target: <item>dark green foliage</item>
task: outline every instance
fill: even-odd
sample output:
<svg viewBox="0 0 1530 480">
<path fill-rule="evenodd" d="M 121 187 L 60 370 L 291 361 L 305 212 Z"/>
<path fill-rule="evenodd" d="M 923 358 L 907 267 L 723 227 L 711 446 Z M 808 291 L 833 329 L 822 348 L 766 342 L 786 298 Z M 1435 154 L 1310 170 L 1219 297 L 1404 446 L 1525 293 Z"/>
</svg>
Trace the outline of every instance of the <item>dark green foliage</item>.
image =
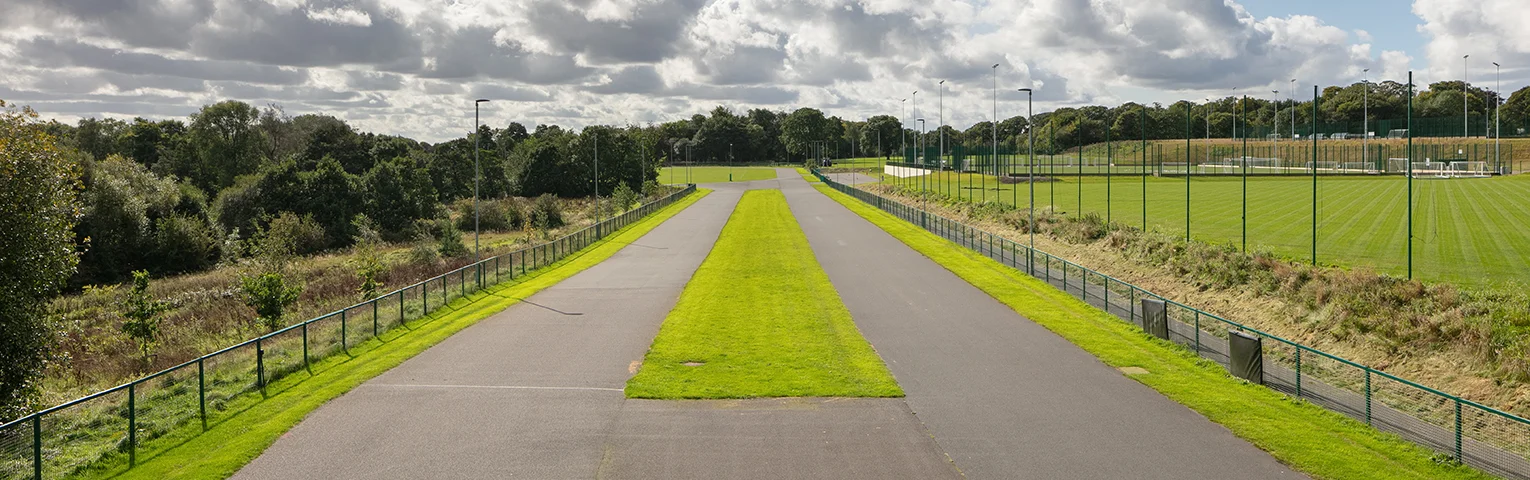
<svg viewBox="0 0 1530 480">
<path fill-rule="evenodd" d="M 357 215 L 353 222 L 357 234 L 355 238 L 355 254 L 351 262 L 361 283 L 358 291 L 361 300 L 367 300 L 375 297 L 382 286 L 380 278 L 386 270 L 379 248 L 381 244 L 381 240 L 371 220 L 364 215 Z"/>
<path fill-rule="evenodd" d="M 155 221 L 152 249 L 148 256 L 152 259 L 151 263 L 162 273 L 169 274 L 197 271 L 212 267 L 221 257 L 222 237 L 206 220 L 177 212 Z"/>
<path fill-rule="evenodd" d="M 522 228 L 524 223 L 524 216 L 515 202 L 509 199 L 495 199 L 491 200 L 483 200 L 478 203 L 479 217 L 477 226 L 480 231 L 493 231 L 500 232 L 517 230 Z M 461 213 L 457 216 L 457 227 L 463 231 L 472 231 L 474 227 L 474 208 L 471 200 L 459 200 L 456 210 Z"/>
<path fill-rule="evenodd" d="M 46 302 L 65 285 L 66 280 L 74 271 L 79 259 L 72 230 L 81 215 L 81 206 L 77 198 L 79 187 L 79 170 L 67 160 L 50 136 L 37 127 L 36 114 L 29 109 L 6 109 L 6 102 L 0 101 L 0 192 L 0 421 L 12 419 L 24 413 L 35 394 L 36 381 L 43 371 L 50 346 L 54 344 L 54 320 L 46 314 Z"/>
<path fill-rule="evenodd" d="M 427 170 L 418 166 L 411 158 L 399 157 L 377 163 L 360 181 L 364 194 L 365 210 L 368 216 L 376 222 L 379 233 L 383 239 L 390 241 L 403 241 L 417 237 L 419 232 L 414 229 L 415 220 L 423 218 L 434 218 L 438 212 L 436 193 Z"/>
<path fill-rule="evenodd" d="M 324 228 L 309 215 L 300 215 L 290 212 L 283 212 L 269 220 L 263 231 L 267 239 L 267 248 L 274 252 L 283 252 L 282 256 L 294 254 L 300 255 L 313 253 L 323 250 L 328 243 Z M 251 252 L 257 254 L 261 252 Z"/>
<path fill-rule="evenodd" d="M 240 286 L 247 304 L 256 311 L 258 322 L 268 330 L 275 330 L 283 326 L 282 321 L 286 308 L 295 303 L 302 291 L 301 286 L 289 284 L 282 273 L 272 271 L 247 275 L 240 278 Z"/>
<path fill-rule="evenodd" d="M 529 217 L 533 228 L 544 230 L 560 227 L 564 224 L 560 208 L 555 197 L 549 194 L 545 194 L 536 198 L 533 203 Z"/>
<path fill-rule="evenodd" d="M 449 218 L 442 218 L 437 223 L 437 240 L 439 244 L 438 251 L 443 257 L 452 258 L 460 257 L 469 253 L 467 247 L 463 244 L 461 231 L 457 229 L 455 224 Z"/>
<path fill-rule="evenodd" d="M 351 223 L 355 215 L 363 212 L 362 195 L 358 188 L 356 176 L 349 174 L 335 159 L 325 158 L 318 165 L 316 170 L 304 172 L 299 176 L 303 190 L 291 210 L 311 217 L 323 227 L 327 240 L 326 247 L 340 247 L 348 244 L 353 234 Z M 269 211 L 275 211 L 278 206 L 272 205 Z"/>
<path fill-rule="evenodd" d="M 170 303 L 155 299 L 148 294 L 149 276 L 147 271 L 139 270 L 133 272 L 132 287 L 124 303 L 122 314 L 124 320 L 121 330 L 136 342 L 145 361 L 150 358 L 157 340 L 162 314 L 170 309 Z"/>
<path fill-rule="evenodd" d="M 610 200 L 613 211 L 613 213 L 620 213 L 626 211 L 635 205 L 638 201 L 638 194 L 625 183 L 620 183 L 611 195 Z"/>
</svg>

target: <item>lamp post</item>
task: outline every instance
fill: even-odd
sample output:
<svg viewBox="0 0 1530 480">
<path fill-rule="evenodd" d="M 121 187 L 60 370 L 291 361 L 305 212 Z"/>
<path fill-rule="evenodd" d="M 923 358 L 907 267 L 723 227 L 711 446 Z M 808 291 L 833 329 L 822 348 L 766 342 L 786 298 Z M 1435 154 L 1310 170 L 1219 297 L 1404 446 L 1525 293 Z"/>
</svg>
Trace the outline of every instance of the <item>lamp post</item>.
<svg viewBox="0 0 1530 480">
<path fill-rule="evenodd" d="M 938 107 L 938 117 L 939 125 L 937 128 L 939 135 L 939 153 L 937 157 L 937 164 L 943 166 L 945 161 L 944 154 L 944 134 L 943 107 L 943 89 L 944 79 L 937 83 L 939 84 Z M 941 176 L 944 177 L 943 172 Z M 944 172 L 942 167 L 941 171 Z"/>
<path fill-rule="evenodd" d="M 1469 132 L 1468 127 L 1469 123 L 1468 104 L 1468 80 L 1467 59 L 1469 58 L 1469 54 L 1467 55 L 1463 55 L 1463 137 L 1469 137 Z"/>
<path fill-rule="evenodd" d="M 1033 92 L 1031 88 L 1020 88 L 1018 91 L 1027 93 L 1028 99 L 1027 103 L 1028 163 L 1029 172 L 1028 179 L 1030 192 L 1029 207 L 1029 220 L 1028 224 L 1029 242 L 1027 265 L 1031 275 L 1035 276 L 1034 262 L 1035 236 L 1036 225 L 1035 218 L 1035 193 L 1034 136 L 1033 113 Z"/>
<path fill-rule="evenodd" d="M 901 137 L 900 142 L 900 150 L 906 151 L 907 146 L 906 144 L 907 128 L 903 126 L 902 121 L 907 118 L 907 98 L 899 100 L 902 108 L 903 109 L 899 119 L 899 124 Z M 899 152 L 901 157 L 903 152 Z"/>
<path fill-rule="evenodd" d="M 729 181 L 732 182 L 733 180 L 732 168 L 733 152 L 733 144 L 729 142 L 729 153 L 728 157 L 729 173 Z"/>
<path fill-rule="evenodd" d="M 927 229 L 927 208 L 928 198 L 927 191 L 929 187 L 929 173 L 921 175 L 920 184 L 920 198 L 922 199 L 921 216 L 921 226 Z M 922 142 L 926 121 L 922 118 L 917 118 L 916 121 L 919 126 L 916 143 L 918 144 L 916 147 L 921 155 L 924 153 Z M 927 158 L 920 158 L 920 166 L 926 166 L 927 162 Z"/>
<path fill-rule="evenodd" d="M 475 117 L 474 140 L 475 149 L 474 156 L 475 175 L 474 180 L 474 218 L 475 262 L 481 261 L 481 255 L 479 239 L 479 208 L 478 204 L 480 168 L 479 159 L 479 104 L 490 101 L 487 99 L 478 99 L 474 101 Z"/>
<path fill-rule="evenodd" d="M 1291 114 L 1291 126 L 1290 133 L 1293 137 L 1293 141 L 1296 137 L 1295 130 L 1295 122 L 1296 106 L 1295 89 L 1294 84 L 1296 79 L 1292 78 L 1291 81 L 1291 88 L 1289 91 L 1289 97 L 1292 103 Z"/>
<path fill-rule="evenodd" d="M 1278 166 L 1278 159 L 1279 155 L 1278 148 L 1279 140 L 1280 136 L 1278 130 L 1279 123 L 1278 118 L 1278 90 L 1272 90 L 1273 111 L 1272 114 L 1272 123 L 1274 130 L 1274 156 Z"/>
<path fill-rule="evenodd" d="M 1368 152 L 1368 141 L 1370 134 L 1368 126 L 1368 93 L 1370 89 L 1368 81 L 1368 73 L 1369 69 L 1362 69 L 1363 76 L 1362 83 L 1363 89 L 1363 108 L 1362 157 L 1363 161 L 1369 161 Z"/>
<path fill-rule="evenodd" d="M 1494 169 L 1501 169 L 1499 153 L 1500 152 L 1501 130 L 1501 91 L 1501 67 L 1497 62 L 1493 62 L 1495 69 L 1495 74 L 1494 117 L 1494 135 L 1495 143 L 1494 156 L 1495 160 Z"/>
<path fill-rule="evenodd" d="M 917 95 L 918 91 L 916 90 L 911 94 L 912 102 L 912 108 L 913 114 L 912 118 L 918 119 L 917 100 Z M 916 132 L 916 150 L 918 147 L 918 138 Z M 915 157 L 917 160 L 917 151 Z"/>
<path fill-rule="evenodd" d="M 998 160 L 997 143 L 997 129 L 999 124 L 999 120 L 997 116 L 997 67 L 1001 64 L 997 63 L 991 67 L 994 75 L 993 100 L 993 144 L 991 153 L 990 162 L 994 167 L 994 171 L 997 180 L 997 164 Z M 986 203 L 986 181 L 981 174 L 977 177 L 984 183 L 980 186 L 980 191 L 984 192 L 981 200 Z"/>
<path fill-rule="evenodd" d="M 601 219 L 603 204 L 600 198 L 599 193 L 598 154 L 598 131 L 593 133 L 594 149 L 594 190 L 596 205 L 597 222 Z M 600 229 L 596 229 L 598 235 Z"/>
</svg>

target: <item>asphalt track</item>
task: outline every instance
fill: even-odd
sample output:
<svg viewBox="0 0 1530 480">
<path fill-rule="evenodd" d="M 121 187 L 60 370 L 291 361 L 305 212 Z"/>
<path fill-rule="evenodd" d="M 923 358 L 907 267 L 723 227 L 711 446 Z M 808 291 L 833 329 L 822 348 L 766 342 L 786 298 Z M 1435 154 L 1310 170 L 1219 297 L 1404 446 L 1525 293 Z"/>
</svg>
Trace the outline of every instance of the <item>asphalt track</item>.
<svg viewBox="0 0 1530 480">
<path fill-rule="evenodd" d="M 905 401 L 963 473 L 972 478 L 1214 478 L 1235 479 L 1304 478 L 1268 455 L 1214 423 L 1133 380 L 1004 305 L 820 193 L 798 176 L 779 172 L 782 188 L 818 259 L 864 335 L 878 351 L 908 395 Z"/>
<path fill-rule="evenodd" d="M 708 253 L 745 188 L 776 188 L 777 180 L 725 184 L 607 260 L 478 323 L 312 412 L 236 475 L 238 479 L 357 478 L 956 478 L 957 472 L 900 399 L 766 399 L 739 401 L 626 401 L 621 390 L 636 368 L 687 281 Z"/>
<path fill-rule="evenodd" d="M 782 168 L 776 180 L 710 185 L 716 191 L 605 261 L 484 320 L 316 410 L 234 477 L 239 478 L 958 478 L 1237 478 L 1302 478 L 1265 454 L 1204 418 L 1148 389 L 1024 318 L 811 188 L 796 171 Z M 621 392 L 692 273 L 707 255 L 743 190 L 781 187 L 820 261 L 861 329 L 909 394 L 906 399 L 775 399 L 688 401 L 625 400 Z"/>
</svg>

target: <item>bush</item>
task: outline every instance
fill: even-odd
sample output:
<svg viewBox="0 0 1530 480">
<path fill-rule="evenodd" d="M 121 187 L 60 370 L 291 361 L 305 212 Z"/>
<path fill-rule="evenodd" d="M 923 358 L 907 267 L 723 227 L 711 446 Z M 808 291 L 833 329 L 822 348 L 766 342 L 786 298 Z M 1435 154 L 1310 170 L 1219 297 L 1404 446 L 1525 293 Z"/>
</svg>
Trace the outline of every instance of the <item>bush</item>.
<svg viewBox="0 0 1530 480">
<path fill-rule="evenodd" d="M 277 239 L 285 244 L 282 248 L 290 249 L 288 253 L 301 255 L 317 252 L 323 249 L 326 244 L 324 228 L 309 215 L 299 216 L 291 212 L 284 212 L 269 221 L 264 233 L 270 238 Z"/>
<path fill-rule="evenodd" d="M 138 343 L 141 355 L 147 365 L 156 344 L 162 314 L 170 309 L 170 305 L 166 302 L 154 299 L 147 293 L 149 277 L 147 270 L 133 271 L 133 286 L 124 303 L 122 331 Z"/>
<path fill-rule="evenodd" d="M 438 221 L 438 228 L 437 240 L 439 244 L 438 250 L 441 256 L 449 258 L 456 258 L 467 254 L 468 250 L 462 242 L 461 233 L 449 219 L 444 218 Z"/>
<path fill-rule="evenodd" d="M 364 215 L 358 214 L 353 221 L 353 225 L 358 234 L 353 238 L 355 253 L 351 262 L 361 283 L 358 290 L 361 300 L 367 300 L 373 298 L 382 285 L 380 279 L 381 275 L 386 271 L 379 248 L 381 241 L 373 223 Z"/>
<path fill-rule="evenodd" d="M 481 200 L 478 205 L 479 213 L 478 226 L 480 230 L 502 232 L 520 229 L 524 222 L 524 218 L 520 210 L 511 199 L 497 199 L 493 200 Z M 457 210 L 463 213 L 457 217 L 457 228 L 463 231 L 468 231 L 474 228 L 474 213 L 471 200 L 457 202 Z"/>
<path fill-rule="evenodd" d="M 556 198 L 550 194 L 544 194 L 536 198 L 531 209 L 531 222 L 533 227 L 540 230 L 546 230 L 563 226 L 564 222 L 561 211 Z"/>
<path fill-rule="evenodd" d="M 638 194 L 634 191 L 624 182 L 618 184 L 611 197 L 611 201 L 614 208 L 614 213 L 618 214 L 629 210 L 632 206 L 638 202 Z"/>
<path fill-rule="evenodd" d="M 220 259 L 222 247 L 218 233 L 204 220 L 180 213 L 176 213 L 157 220 L 155 226 L 152 255 L 156 269 L 164 274 L 170 274 L 201 270 L 212 266 Z"/>
<path fill-rule="evenodd" d="M 257 314 L 257 320 L 268 330 L 275 330 L 281 327 L 286 308 L 295 303 L 302 291 L 302 286 L 289 284 L 282 273 L 271 271 L 241 276 L 241 289 L 245 296 L 245 303 L 255 309 Z"/>
</svg>

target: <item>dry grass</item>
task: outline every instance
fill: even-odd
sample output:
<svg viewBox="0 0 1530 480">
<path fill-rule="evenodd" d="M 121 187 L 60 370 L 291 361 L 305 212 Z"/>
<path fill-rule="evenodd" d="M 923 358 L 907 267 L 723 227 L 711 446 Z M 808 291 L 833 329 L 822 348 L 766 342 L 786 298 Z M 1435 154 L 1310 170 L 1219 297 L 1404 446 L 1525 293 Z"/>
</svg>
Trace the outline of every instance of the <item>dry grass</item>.
<svg viewBox="0 0 1530 480">
<path fill-rule="evenodd" d="M 153 296 L 171 301 L 175 308 L 164 317 L 155 354 L 146 361 L 139 355 L 136 344 L 119 329 L 123 320 L 118 311 L 127 289 L 111 286 L 87 288 L 84 292 L 55 298 L 50 307 L 63 318 L 54 357 L 44 376 L 42 404 L 52 405 L 153 372 L 265 333 L 254 320 L 254 311 L 245 305 L 237 285 L 239 266 L 223 266 L 213 270 L 153 280 L 150 291 Z M 320 254 L 296 260 L 292 265 L 292 276 L 300 280 L 305 288 L 296 306 L 288 313 L 288 323 L 321 315 L 358 302 L 360 280 L 348 263 L 352 253 L 348 250 Z M 485 232 L 480 235 L 485 257 L 507 253 L 543 239 L 551 238 L 594 224 L 595 203 L 588 199 L 560 199 L 566 226 L 542 234 L 534 231 Z M 387 268 L 382 277 L 382 293 L 406 286 L 472 263 L 472 255 L 423 263 L 411 255 L 412 244 L 392 244 L 382 249 Z M 471 252 L 473 241 L 471 232 L 465 232 L 463 240 Z M 530 199 L 511 199 L 525 209 Z"/>
<path fill-rule="evenodd" d="M 1265 253 L 1244 254 L 1232 246 L 1184 241 L 1182 236 L 1104 224 L 1097 217 L 1080 219 L 1040 213 L 1037 223 L 1037 248 L 1198 308 L 1488 405 L 1521 414 L 1530 413 L 1530 301 L 1521 285 L 1462 288 L 1450 284 L 1410 281 L 1366 271 L 1323 266 L 1315 267 Z M 1025 213 L 1002 206 L 947 203 L 931 197 L 931 210 L 1022 242 L 1028 241 Z M 877 193 L 910 199 L 918 197 L 889 186 L 871 186 Z"/>
</svg>

